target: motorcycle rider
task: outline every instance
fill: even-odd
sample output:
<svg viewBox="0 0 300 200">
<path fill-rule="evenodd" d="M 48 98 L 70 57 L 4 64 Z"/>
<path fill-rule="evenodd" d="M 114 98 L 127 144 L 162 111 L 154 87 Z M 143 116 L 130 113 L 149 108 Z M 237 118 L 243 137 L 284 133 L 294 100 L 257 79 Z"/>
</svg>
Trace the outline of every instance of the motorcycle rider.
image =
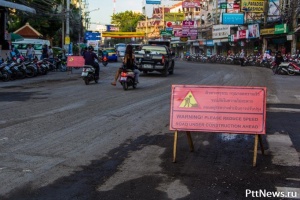
<svg viewBox="0 0 300 200">
<path fill-rule="evenodd" d="M 85 60 L 85 65 L 89 65 L 93 66 L 93 67 L 95 70 L 95 76 L 98 80 L 99 77 L 99 74 L 100 68 L 98 63 L 94 61 L 96 60 L 95 59 L 99 60 L 98 56 L 94 53 L 94 48 L 91 46 L 89 46 L 87 51 L 83 53 L 83 56 Z"/>
<path fill-rule="evenodd" d="M 281 67 L 278 65 L 282 64 L 280 63 L 284 61 L 283 56 L 282 56 L 280 51 L 279 50 L 276 54 L 275 58 L 275 62 L 276 64 L 274 74 L 278 74 L 279 70 L 280 72 Z"/>
<path fill-rule="evenodd" d="M 133 50 L 133 46 L 129 44 L 129 45 L 126 46 L 125 55 L 122 64 L 123 66 L 120 68 L 118 70 L 115 75 L 114 81 L 111 84 L 111 85 L 116 86 L 116 83 L 121 73 L 124 68 L 129 69 L 133 71 L 135 75 L 135 82 L 138 83 L 140 71 L 137 69 L 134 63 L 134 57 Z"/>
</svg>

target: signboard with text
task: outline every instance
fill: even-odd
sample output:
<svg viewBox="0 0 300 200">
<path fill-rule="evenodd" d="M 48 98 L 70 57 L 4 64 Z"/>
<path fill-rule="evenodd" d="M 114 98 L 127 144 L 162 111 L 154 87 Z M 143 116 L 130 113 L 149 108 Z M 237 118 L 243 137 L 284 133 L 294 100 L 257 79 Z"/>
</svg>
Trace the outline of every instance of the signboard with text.
<svg viewBox="0 0 300 200">
<path fill-rule="evenodd" d="M 222 24 L 236 25 L 240 25 L 244 24 L 244 13 L 222 13 Z"/>
<path fill-rule="evenodd" d="M 146 4 L 161 4 L 161 0 L 146 0 Z"/>
<path fill-rule="evenodd" d="M 265 134 L 266 124 L 266 88 L 264 87 L 223 86 L 210 86 L 188 85 L 173 85 L 172 88 L 171 104 L 170 119 L 170 130 L 183 131 L 219 132 L 249 134 Z"/>
</svg>

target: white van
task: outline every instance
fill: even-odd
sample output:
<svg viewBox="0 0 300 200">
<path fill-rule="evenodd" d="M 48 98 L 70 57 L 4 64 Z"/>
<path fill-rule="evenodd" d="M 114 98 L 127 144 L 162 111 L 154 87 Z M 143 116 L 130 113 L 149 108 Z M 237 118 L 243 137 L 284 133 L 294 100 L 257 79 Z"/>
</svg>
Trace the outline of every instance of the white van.
<svg viewBox="0 0 300 200">
<path fill-rule="evenodd" d="M 45 43 L 48 46 L 50 46 L 50 41 L 48 40 L 38 39 L 34 39 L 24 38 L 24 40 L 20 41 L 12 42 L 12 45 L 14 45 L 14 47 L 18 49 L 18 50 L 21 54 L 26 55 L 26 51 L 28 46 L 28 44 L 32 44 L 33 47 L 35 51 L 35 54 L 39 59 L 42 53 L 42 48 Z"/>
</svg>

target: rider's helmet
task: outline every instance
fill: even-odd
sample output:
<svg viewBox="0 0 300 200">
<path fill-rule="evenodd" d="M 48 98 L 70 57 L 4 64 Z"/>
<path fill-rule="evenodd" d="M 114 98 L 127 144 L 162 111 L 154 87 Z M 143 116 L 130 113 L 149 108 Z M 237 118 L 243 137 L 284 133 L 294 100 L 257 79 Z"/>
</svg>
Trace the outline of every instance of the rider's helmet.
<svg viewBox="0 0 300 200">
<path fill-rule="evenodd" d="M 94 51 L 94 50 L 93 46 L 89 46 L 88 49 L 88 50 L 93 51 Z"/>
</svg>

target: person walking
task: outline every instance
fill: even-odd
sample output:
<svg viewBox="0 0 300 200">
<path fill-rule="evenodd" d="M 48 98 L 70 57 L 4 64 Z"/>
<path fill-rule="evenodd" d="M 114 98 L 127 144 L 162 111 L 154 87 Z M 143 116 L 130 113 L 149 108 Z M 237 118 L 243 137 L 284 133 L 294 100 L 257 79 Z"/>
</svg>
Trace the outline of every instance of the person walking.
<svg viewBox="0 0 300 200">
<path fill-rule="evenodd" d="M 42 50 L 41 60 L 45 58 L 48 58 L 48 46 L 45 44 L 44 43 Z"/>
<path fill-rule="evenodd" d="M 245 53 L 243 49 L 242 48 L 239 56 L 240 60 L 240 62 L 241 66 L 244 66 Z"/>
<path fill-rule="evenodd" d="M 27 56 L 29 60 L 32 60 L 34 58 L 35 54 L 34 48 L 33 48 L 32 44 L 28 44 L 28 46 L 26 52 L 26 58 Z"/>
</svg>

